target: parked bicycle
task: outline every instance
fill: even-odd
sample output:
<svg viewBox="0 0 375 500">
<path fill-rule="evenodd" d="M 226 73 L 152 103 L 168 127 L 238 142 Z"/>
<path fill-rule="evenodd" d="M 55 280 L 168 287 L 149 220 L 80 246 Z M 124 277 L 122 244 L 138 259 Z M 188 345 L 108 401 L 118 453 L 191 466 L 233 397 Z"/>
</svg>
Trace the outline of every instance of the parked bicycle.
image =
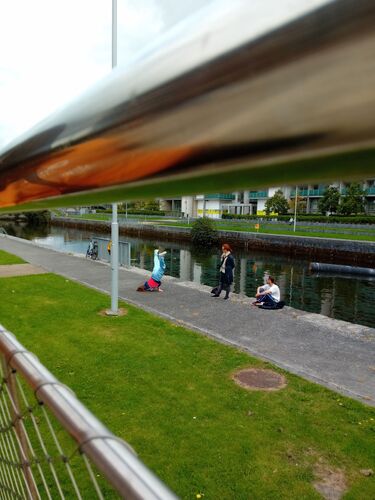
<svg viewBox="0 0 375 500">
<path fill-rule="evenodd" d="M 97 260 L 98 256 L 99 248 L 98 250 L 98 245 L 97 241 L 90 240 L 86 254 L 86 258 L 90 258 L 93 260 Z"/>
</svg>

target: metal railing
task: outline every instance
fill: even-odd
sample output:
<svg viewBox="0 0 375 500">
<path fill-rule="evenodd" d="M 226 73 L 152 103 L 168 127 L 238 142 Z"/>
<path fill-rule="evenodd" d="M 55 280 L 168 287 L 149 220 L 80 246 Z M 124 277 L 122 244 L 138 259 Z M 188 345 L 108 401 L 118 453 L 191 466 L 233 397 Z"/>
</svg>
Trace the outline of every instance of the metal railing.
<svg viewBox="0 0 375 500">
<path fill-rule="evenodd" d="M 76 498 L 80 499 L 107 498 L 150 499 L 176 499 L 175 495 L 138 459 L 129 445 L 111 433 L 76 397 L 69 388 L 58 381 L 38 360 L 33 354 L 25 349 L 14 336 L 0 325 L 1 382 L 0 387 L 0 499 L 7 499 Z"/>
<path fill-rule="evenodd" d="M 119 253 L 118 257 L 120 265 L 128 267 L 132 266 L 131 265 L 131 243 L 121 240 L 119 242 Z M 107 246 L 110 240 L 109 238 L 97 237 L 92 238 L 98 242 L 98 259 L 110 261 L 110 255 L 107 249 Z"/>
<path fill-rule="evenodd" d="M 0 150 L 0 211 L 20 211 L 71 206 L 105 204 L 118 200 L 131 200 L 236 191 L 250 186 L 253 190 L 282 185 L 313 185 L 338 179 L 345 181 L 374 178 L 375 98 L 374 32 L 375 6 L 373 0 L 298 0 L 294 1 L 266 0 L 259 2 L 236 0 L 232 2 L 211 2 L 133 58 L 126 66 L 118 68 L 82 95 Z"/>
<path fill-rule="evenodd" d="M 249 194 L 249 198 L 252 199 L 263 198 L 267 198 L 268 196 L 268 190 L 266 191 L 250 191 Z"/>
<path fill-rule="evenodd" d="M 207 200 L 217 199 L 226 200 L 233 200 L 235 199 L 235 195 L 230 193 L 216 193 L 214 194 L 208 194 L 204 195 L 204 198 Z"/>
</svg>

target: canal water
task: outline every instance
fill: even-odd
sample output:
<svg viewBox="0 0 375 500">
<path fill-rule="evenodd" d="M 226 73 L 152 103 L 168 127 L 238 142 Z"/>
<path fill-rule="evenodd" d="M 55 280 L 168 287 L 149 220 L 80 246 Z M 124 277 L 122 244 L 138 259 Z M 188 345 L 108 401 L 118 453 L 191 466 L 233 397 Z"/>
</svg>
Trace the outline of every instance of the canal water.
<svg viewBox="0 0 375 500">
<path fill-rule="evenodd" d="M 233 293 L 241 293 L 253 297 L 255 289 L 265 282 L 265 277 L 270 274 L 274 276 L 280 288 L 282 297 L 286 304 L 305 311 L 319 313 L 330 317 L 364 325 L 375 327 L 375 280 L 359 278 L 310 274 L 308 267 L 309 262 L 270 253 L 239 250 L 234 252 L 236 263 Z M 120 241 L 131 243 L 131 265 L 151 271 L 153 263 L 153 250 L 160 245 L 167 249 L 166 262 L 167 266 L 166 274 L 184 280 L 212 286 L 217 286 L 220 255 L 219 251 L 208 254 L 199 254 L 188 244 L 144 240 L 120 236 Z M 85 254 L 91 237 L 101 238 L 106 248 L 105 234 L 97 234 L 81 230 L 57 227 L 49 227 L 33 228 L 22 225 L 6 225 L 6 230 L 11 234 L 34 241 L 45 246 L 64 251 Z M 123 251 L 124 256 L 128 253 Z M 104 253 L 103 257 L 108 258 Z"/>
</svg>

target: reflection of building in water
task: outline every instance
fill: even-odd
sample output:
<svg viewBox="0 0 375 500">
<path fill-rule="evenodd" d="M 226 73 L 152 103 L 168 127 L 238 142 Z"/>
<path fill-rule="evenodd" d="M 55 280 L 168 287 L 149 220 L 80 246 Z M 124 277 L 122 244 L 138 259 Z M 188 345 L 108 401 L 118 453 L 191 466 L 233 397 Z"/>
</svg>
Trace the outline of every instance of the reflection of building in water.
<svg viewBox="0 0 375 500">
<path fill-rule="evenodd" d="M 323 315 L 332 317 L 333 315 L 336 291 L 336 280 L 334 277 L 331 282 L 332 282 L 332 288 L 330 289 L 325 288 L 321 290 L 321 301 L 320 314 L 324 314 Z"/>
<path fill-rule="evenodd" d="M 333 302 L 332 291 L 327 289 L 323 289 L 321 295 L 321 301 L 320 314 L 327 316 L 331 316 L 332 311 L 333 307 Z"/>
<path fill-rule="evenodd" d="M 201 283 L 202 269 L 200 264 L 194 263 L 193 268 L 193 281 L 199 283 Z"/>
<path fill-rule="evenodd" d="M 239 272 L 240 276 L 239 287 L 239 293 L 244 294 L 246 293 L 246 288 L 247 268 L 247 260 L 246 258 L 242 258 L 237 260 L 236 267 L 238 266 L 239 268 L 235 269 L 235 272 Z"/>
<path fill-rule="evenodd" d="M 280 274 L 276 276 L 275 275 L 277 285 L 279 286 L 281 298 L 283 300 L 285 299 L 287 292 L 287 283 L 289 276 L 289 271 L 287 270 Z"/>
<path fill-rule="evenodd" d="M 190 281 L 191 277 L 192 265 L 192 260 L 190 251 L 181 249 L 180 252 L 180 279 L 183 281 Z"/>
</svg>

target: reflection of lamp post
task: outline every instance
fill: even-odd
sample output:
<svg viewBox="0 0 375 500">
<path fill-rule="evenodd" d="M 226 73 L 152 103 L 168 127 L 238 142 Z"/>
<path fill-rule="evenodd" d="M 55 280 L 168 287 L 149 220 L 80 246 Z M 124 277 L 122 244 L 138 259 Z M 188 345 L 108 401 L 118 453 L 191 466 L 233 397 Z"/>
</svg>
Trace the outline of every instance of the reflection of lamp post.
<svg viewBox="0 0 375 500">
<path fill-rule="evenodd" d="M 298 190 L 298 186 L 296 186 L 295 195 L 295 200 L 294 217 L 294 228 L 293 230 L 295 233 L 296 229 L 296 223 L 297 207 L 297 202 Z"/>
<path fill-rule="evenodd" d="M 117 212 L 117 203 L 112 203 L 112 213 L 111 236 L 112 241 L 111 262 L 111 309 L 108 314 L 114 315 L 118 315 L 118 265 L 119 235 Z M 117 63 L 117 0 L 112 0 L 112 69 L 116 67 Z"/>
</svg>

